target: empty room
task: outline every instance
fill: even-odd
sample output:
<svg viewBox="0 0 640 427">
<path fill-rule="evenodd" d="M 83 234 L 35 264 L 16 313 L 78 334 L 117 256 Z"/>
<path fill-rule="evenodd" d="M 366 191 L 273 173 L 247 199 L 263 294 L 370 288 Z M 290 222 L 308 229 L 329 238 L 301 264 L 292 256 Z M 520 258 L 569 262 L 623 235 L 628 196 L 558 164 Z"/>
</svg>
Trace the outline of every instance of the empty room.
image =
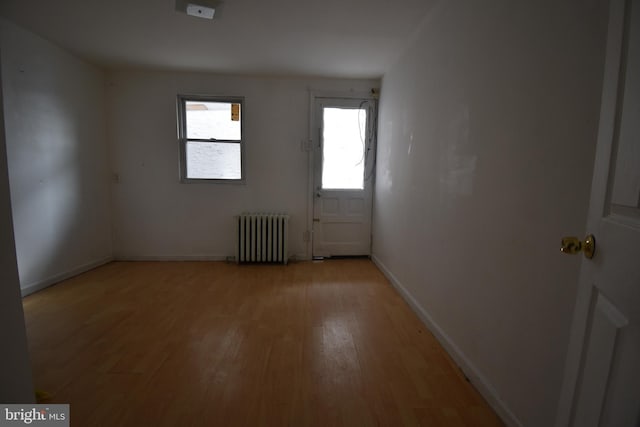
<svg viewBox="0 0 640 427">
<path fill-rule="evenodd" d="M 640 425 L 640 91 L 640 5 L 637 0 L 541 1 L 400 0 L 296 1 L 225 0 L 99 1 L 3 0 L 0 4 L 0 244 L 0 424 L 146 426 L 463 426 L 572 427 Z"/>
</svg>

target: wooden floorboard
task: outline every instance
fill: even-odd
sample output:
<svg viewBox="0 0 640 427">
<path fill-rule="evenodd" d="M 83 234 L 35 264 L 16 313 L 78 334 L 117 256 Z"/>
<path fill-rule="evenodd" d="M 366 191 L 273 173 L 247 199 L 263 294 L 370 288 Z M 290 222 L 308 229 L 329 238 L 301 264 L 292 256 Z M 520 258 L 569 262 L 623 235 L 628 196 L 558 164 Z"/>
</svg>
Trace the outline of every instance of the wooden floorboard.
<svg viewBox="0 0 640 427">
<path fill-rule="evenodd" d="M 287 266 L 239 265 L 219 262 L 114 262 L 24 298 L 24 310 L 36 388 L 53 394 L 52 403 L 70 403 L 72 426 L 431 426 L 502 426 L 501 421 L 463 376 L 439 344 L 372 263 L 364 259 L 292 263 Z"/>
</svg>

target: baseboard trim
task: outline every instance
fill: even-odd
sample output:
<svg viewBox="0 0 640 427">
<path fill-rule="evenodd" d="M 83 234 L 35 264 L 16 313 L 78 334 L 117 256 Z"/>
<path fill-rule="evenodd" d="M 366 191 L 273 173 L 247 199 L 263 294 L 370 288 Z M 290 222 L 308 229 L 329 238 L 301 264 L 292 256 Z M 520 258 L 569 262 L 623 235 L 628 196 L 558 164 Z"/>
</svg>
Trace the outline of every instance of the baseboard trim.
<svg viewBox="0 0 640 427">
<path fill-rule="evenodd" d="M 21 293 L 22 297 L 32 294 L 62 281 L 78 275 L 113 261 L 115 259 L 111 256 L 109 256 L 95 261 L 90 262 L 63 273 L 55 275 L 51 277 L 25 286 L 21 288 Z"/>
<path fill-rule="evenodd" d="M 523 425 L 507 406 L 505 402 L 501 399 L 495 389 L 488 380 L 475 366 L 460 349 L 455 343 L 433 319 L 430 315 L 401 283 L 376 255 L 372 255 L 372 260 L 418 316 L 425 325 L 434 335 L 447 352 L 489 404 L 509 427 L 523 427 Z"/>
<path fill-rule="evenodd" d="M 306 254 L 296 254 L 298 255 L 294 255 L 290 261 L 299 261 L 301 262 L 306 261 L 310 261 L 313 259 Z"/>
<path fill-rule="evenodd" d="M 218 255 L 141 255 L 115 255 L 115 261 L 227 261 L 230 256 Z"/>
<path fill-rule="evenodd" d="M 235 261 L 235 256 L 215 255 L 146 255 L 142 256 L 138 255 L 116 255 L 114 258 L 115 261 Z M 290 261 L 306 261 L 311 260 L 306 255 L 298 254 L 290 257 Z"/>
</svg>

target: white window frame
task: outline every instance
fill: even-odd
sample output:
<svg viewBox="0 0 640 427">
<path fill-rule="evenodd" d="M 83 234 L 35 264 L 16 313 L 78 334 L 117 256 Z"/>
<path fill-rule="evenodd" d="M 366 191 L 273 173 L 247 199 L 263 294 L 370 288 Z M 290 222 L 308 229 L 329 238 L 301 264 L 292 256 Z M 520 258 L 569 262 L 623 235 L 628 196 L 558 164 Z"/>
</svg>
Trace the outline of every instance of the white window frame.
<svg viewBox="0 0 640 427">
<path fill-rule="evenodd" d="M 246 175 L 245 168 L 245 135 L 244 126 L 245 118 L 244 97 L 234 96 L 183 95 L 178 95 L 177 100 L 177 123 L 179 147 L 179 169 L 180 181 L 183 183 L 221 183 L 244 184 Z M 217 140 L 213 141 L 205 139 L 187 138 L 186 119 L 186 101 L 216 102 L 220 102 L 236 104 L 240 104 L 240 130 L 241 136 L 240 140 Z M 188 141 L 193 141 L 240 144 L 241 165 L 240 166 L 241 178 L 237 179 L 225 178 L 187 178 L 186 146 Z"/>
</svg>

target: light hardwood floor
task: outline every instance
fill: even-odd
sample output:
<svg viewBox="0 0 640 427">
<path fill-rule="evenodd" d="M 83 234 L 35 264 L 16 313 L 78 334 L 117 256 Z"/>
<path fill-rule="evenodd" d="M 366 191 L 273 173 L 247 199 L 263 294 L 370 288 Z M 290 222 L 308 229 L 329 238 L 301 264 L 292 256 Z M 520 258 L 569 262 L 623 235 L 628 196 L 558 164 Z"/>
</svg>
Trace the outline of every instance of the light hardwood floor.
<svg viewBox="0 0 640 427">
<path fill-rule="evenodd" d="M 293 263 L 287 266 L 241 265 L 216 262 L 114 262 L 23 299 L 36 388 L 53 393 L 53 403 L 70 403 L 72 426 L 431 426 L 503 426 L 500 420 L 464 377 L 429 332 L 374 265 L 367 259 Z"/>
</svg>

